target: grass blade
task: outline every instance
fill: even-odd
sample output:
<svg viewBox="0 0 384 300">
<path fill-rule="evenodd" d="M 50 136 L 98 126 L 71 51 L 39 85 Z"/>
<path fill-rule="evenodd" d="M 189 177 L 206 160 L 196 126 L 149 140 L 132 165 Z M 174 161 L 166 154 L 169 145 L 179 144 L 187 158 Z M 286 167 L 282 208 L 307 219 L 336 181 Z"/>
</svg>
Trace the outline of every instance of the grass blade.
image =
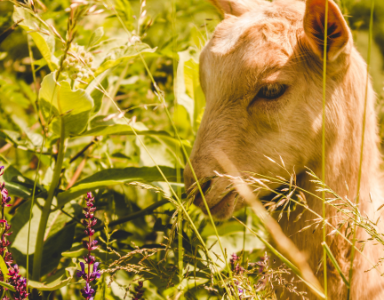
<svg viewBox="0 0 384 300">
<path fill-rule="evenodd" d="M 323 248 L 327 254 L 331 261 L 334 266 L 338 272 L 341 277 L 348 288 L 349 290 L 350 286 L 350 285 L 348 281 L 344 275 L 339 265 L 336 260 L 327 244 L 324 241 L 322 244 Z"/>
</svg>

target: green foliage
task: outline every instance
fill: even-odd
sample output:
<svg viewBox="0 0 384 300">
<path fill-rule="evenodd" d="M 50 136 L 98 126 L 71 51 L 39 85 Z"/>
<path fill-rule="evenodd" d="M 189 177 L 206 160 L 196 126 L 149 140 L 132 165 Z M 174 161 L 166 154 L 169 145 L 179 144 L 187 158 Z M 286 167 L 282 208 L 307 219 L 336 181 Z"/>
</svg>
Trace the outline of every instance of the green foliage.
<svg viewBox="0 0 384 300">
<path fill-rule="evenodd" d="M 29 10 L 22 7 L 16 7 L 13 15 L 13 19 L 16 23 L 21 21 L 20 25 L 24 30 L 28 31 L 34 42 L 36 46 L 39 50 L 42 56 L 45 60 L 51 72 L 57 68 L 57 59 L 54 55 L 55 47 L 55 38 L 51 35 L 47 35 L 46 32 L 49 31 L 49 26 L 45 22 L 41 22 L 41 19 L 34 17 Z M 45 31 L 41 31 L 42 28 Z"/>
<path fill-rule="evenodd" d="M 58 203 L 58 207 L 61 207 L 71 200 L 83 195 L 88 191 L 93 191 L 97 189 L 109 187 L 120 184 L 138 181 L 141 182 L 145 182 L 164 181 L 164 179 L 157 169 L 153 167 L 146 167 L 136 168 L 118 168 L 108 169 L 97 172 L 91 176 L 84 179 L 75 184 L 73 187 L 68 190 L 57 195 Z M 168 181 L 176 182 L 176 170 L 166 167 L 162 167 L 163 174 L 164 174 Z"/>
<path fill-rule="evenodd" d="M 237 253 L 243 258 L 241 264 L 246 270 L 246 276 L 234 275 L 248 293 L 272 300 L 272 286 L 281 274 L 297 271 L 292 264 L 276 251 L 291 269 L 287 270 L 282 266 L 277 273 L 270 268 L 264 275 L 270 278 L 270 284 L 256 293 L 255 288 L 262 280 L 255 263 L 264 255 L 262 241 L 272 250 L 251 212 L 241 211 L 236 215 L 252 232 L 236 221 L 211 224 L 184 194 L 182 174 L 187 161 L 181 147 L 189 154 L 204 112 L 205 100 L 199 80 L 199 53 L 221 18 L 209 2 L 197 0 L 138 1 L 118 0 L 93 1 L 70 6 L 70 0 L 26 2 L 0 2 L 0 35 L 17 21 L 19 25 L 3 41 L 0 37 L 0 161 L 6 165 L 4 180 L 15 205 L 5 212 L 14 232 L 10 237 L 12 254 L 24 273 L 30 277 L 38 267 L 39 277 L 29 281 L 29 286 L 42 292 L 42 297 L 47 300 L 52 291 L 60 299 L 81 299 L 82 282 L 74 275 L 86 253 L 81 244 L 84 229 L 80 221 L 84 195 L 89 191 L 94 192 L 98 223 L 95 234 L 101 245 L 94 253 L 103 271 L 95 299 L 120 299 L 133 297 L 133 286 L 145 278 L 145 299 L 222 299 L 233 286 L 228 263 L 230 254 Z M 367 6 L 364 1 L 350 0 L 343 3 L 343 10 L 352 14 L 350 21 L 356 35 L 363 40 L 367 23 Z M 383 6 L 379 4 L 375 20 L 376 52 L 372 59 L 381 62 L 383 24 L 379 17 Z M 41 266 L 33 266 L 35 252 L 43 257 Z M 382 75 L 381 65 L 375 72 L 375 79 Z M 376 80 L 375 89 L 382 89 L 383 82 Z M 215 228 L 226 253 L 221 252 Z M 48 216 L 46 224 L 39 226 L 44 215 Z M 41 245 L 35 243 L 39 234 L 43 237 Z M 366 50 L 363 42 L 357 44 L 362 51 Z M 0 259 L 0 269 L 5 266 Z"/>
<path fill-rule="evenodd" d="M 86 91 L 80 89 L 76 90 L 72 90 L 69 82 L 64 80 L 56 82 L 55 78 L 57 77 L 56 71 L 46 76 L 43 79 L 39 93 L 39 104 L 46 121 L 50 122 L 52 117 L 56 117 L 55 121 L 52 122 L 52 132 L 57 135 L 60 135 L 61 126 L 64 126 L 66 135 L 75 135 L 84 131 L 88 123 L 89 118 L 89 114 L 92 110 L 93 106 L 93 100 L 90 95 L 86 93 Z M 57 119 L 62 119 L 60 123 Z"/>
</svg>

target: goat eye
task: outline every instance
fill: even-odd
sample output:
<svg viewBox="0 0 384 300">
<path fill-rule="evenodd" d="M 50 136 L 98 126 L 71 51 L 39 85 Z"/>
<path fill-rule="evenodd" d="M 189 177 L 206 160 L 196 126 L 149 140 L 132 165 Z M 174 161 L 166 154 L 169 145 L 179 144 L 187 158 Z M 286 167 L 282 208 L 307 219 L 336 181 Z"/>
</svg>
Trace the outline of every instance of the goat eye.
<svg viewBox="0 0 384 300">
<path fill-rule="evenodd" d="M 278 98 L 282 96 L 285 92 L 288 86 L 283 84 L 270 84 L 262 87 L 259 91 L 255 99 L 262 99 L 273 100 Z"/>
</svg>

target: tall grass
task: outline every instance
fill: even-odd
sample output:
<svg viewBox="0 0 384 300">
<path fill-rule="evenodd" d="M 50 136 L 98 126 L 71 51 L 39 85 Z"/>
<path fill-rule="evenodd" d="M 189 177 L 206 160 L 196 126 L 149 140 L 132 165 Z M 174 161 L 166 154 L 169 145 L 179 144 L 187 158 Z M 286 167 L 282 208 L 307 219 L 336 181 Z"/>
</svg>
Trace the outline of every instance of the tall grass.
<svg viewBox="0 0 384 300">
<path fill-rule="evenodd" d="M 326 160 L 326 104 L 327 70 L 327 60 L 328 56 L 327 49 L 328 35 L 329 1 L 327 0 L 325 2 L 324 28 L 324 37 L 323 60 L 323 90 L 322 113 L 322 180 L 325 184 L 326 180 L 325 176 Z M 323 253 L 323 261 L 324 283 L 324 290 L 325 296 L 327 299 L 327 255 L 325 247 Z M 325 223 L 326 215 L 325 194 L 325 190 L 323 190 L 322 197 L 323 197 L 322 216 L 324 221 L 323 226 L 323 243 L 326 243 L 326 228 Z"/>
</svg>

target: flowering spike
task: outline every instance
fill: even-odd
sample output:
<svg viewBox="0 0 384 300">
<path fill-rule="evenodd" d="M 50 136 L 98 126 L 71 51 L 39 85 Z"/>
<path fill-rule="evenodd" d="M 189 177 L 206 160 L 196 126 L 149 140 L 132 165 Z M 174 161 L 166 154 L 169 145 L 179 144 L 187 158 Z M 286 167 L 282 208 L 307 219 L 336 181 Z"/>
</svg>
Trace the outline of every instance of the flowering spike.
<svg viewBox="0 0 384 300">
<path fill-rule="evenodd" d="M 5 238 L 13 233 L 10 232 L 11 226 L 5 218 L 4 208 L 10 206 L 11 197 L 9 196 L 8 191 L 5 187 L 5 183 L 4 182 L 0 184 L 0 195 L 1 213 L 0 226 L 3 230 L 0 238 L 0 254 L 3 258 L 8 268 L 8 274 L 10 277 L 7 282 L 12 285 L 15 289 L 12 299 L 18 300 L 22 300 L 27 299 L 29 294 L 26 287 L 27 285 L 26 279 L 22 277 L 19 273 L 19 268 L 17 264 L 12 265 L 13 261 L 12 253 L 8 252 L 8 248 L 11 243 Z M 0 176 L 4 175 L 4 166 L 0 166 Z M 4 277 L 2 272 L 0 270 L 0 280 L 4 282 Z M 0 293 L 4 294 L 3 287 L 0 287 Z M 9 300 L 9 297 L 4 297 L 3 300 Z"/>
<path fill-rule="evenodd" d="M 144 293 L 143 285 L 143 281 L 139 281 L 138 283 L 138 287 L 137 285 L 134 290 L 135 290 L 134 294 L 132 299 L 134 300 L 138 300 L 141 299 Z"/>
<path fill-rule="evenodd" d="M 94 213 L 97 209 L 93 205 L 94 198 L 91 192 L 88 192 L 86 196 L 87 203 L 85 208 L 83 208 L 84 212 L 85 219 L 82 219 L 81 222 L 86 228 L 84 233 L 88 236 L 88 240 L 83 240 L 83 245 L 88 251 L 87 255 L 84 258 L 87 268 L 83 262 L 80 262 L 81 270 L 77 270 L 77 276 L 83 278 L 86 282 L 85 288 L 81 290 L 82 296 L 88 300 L 92 300 L 95 293 L 95 290 L 91 288 L 90 283 L 91 281 L 96 280 L 100 278 L 101 274 L 97 269 L 100 263 L 95 261 L 95 256 L 91 256 L 91 252 L 99 247 L 97 246 L 98 240 L 92 240 L 92 236 L 94 235 L 95 231 L 92 227 L 98 222 L 94 217 Z M 91 273 L 91 267 L 90 267 L 93 263 L 93 269 Z M 88 270 L 88 272 L 86 272 L 86 268 Z"/>
</svg>

